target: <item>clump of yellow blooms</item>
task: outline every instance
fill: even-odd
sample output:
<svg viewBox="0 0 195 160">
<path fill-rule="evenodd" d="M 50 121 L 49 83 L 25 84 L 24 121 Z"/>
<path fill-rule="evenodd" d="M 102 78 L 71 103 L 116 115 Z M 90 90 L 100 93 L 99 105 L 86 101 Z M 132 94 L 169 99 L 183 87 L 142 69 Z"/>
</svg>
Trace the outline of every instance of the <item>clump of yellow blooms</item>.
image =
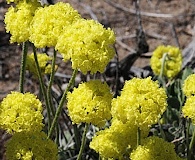
<svg viewBox="0 0 195 160">
<path fill-rule="evenodd" d="M 105 68 L 108 63 L 113 57 L 115 53 L 113 47 L 111 46 L 115 41 L 115 36 L 113 31 L 109 28 L 108 29 L 104 28 L 101 24 L 93 20 L 90 20 L 80 19 L 70 26 L 69 29 L 65 29 L 59 38 L 57 44 L 55 48 L 61 53 L 65 61 L 69 59 L 71 59 L 73 69 L 79 69 L 84 73 L 88 72 L 86 71 L 91 71 L 91 73 L 96 73 L 97 71 L 102 72 L 103 72 Z"/>
<path fill-rule="evenodd" d="M 190 75 L 186 78 L 184 82 L 183 89 L 184 94 L 188 97 L 194 95 L 195 95 L 195 82 L 194 84 L 195 80 L 195 74 L 192 74 Z"/>
<path fill-rule="evenodd" d="M 194 83 L 195 79 L 195 74 L 192 74 L 188 76 L 185 80 L 183 86 L 183 91 L 184 93 L 187 97 L 186 101 L 182 109 L 182 111 L 184 115 L 184 117 L 187 117 L 191 119 L 193 124 L 195 124 L 195 107 L 194 109 L 195 101 L 195 87 Z"/>
<path fill-rule="evenodd" d="M 174 148 L 174 144 L 167 142 L 164 139 L 156 137 L 156 136 L 146 138 L 143 142 L 142 145 L 140 145 L 131 153 L 130 158 L 132 160 L 182 160 L 181 158 L 176 155 Z"/>
<path fill-rule="evenodd" d="M 94 80 L 87 82 L 80 84 L 79 84 L 78 88 L 74 88 L 73 93 L 69 92 L 67 95 L 67 101 L 68 99 L 67 105 L 68 111 L 72 121 L 77 124 L 83 122 L 90 123 L 98 126 L 102 126 L 105 125 L 106 120 L 112 119 L 111 118 L 111 112 L 110 114 L 111 106 L 112 95 L 110 92 L 109 86 L 105 83 L 103 83 L 99 80 Z"/>
<path fill-rule="evenodd" d="M 137 141 L 137 128 L 139 128 L 130 122 L 125 124 L 124 124 L 120 121 L 116 119 L 114 119 L 110 127 L 104 130 L 102 130 L 96 133 L 96 136 L 94 136 L 90 144 L 90 148 L 94 149 L 97 152 L 101 155 L 101 157 L 107 158 L 122 159 L 126 154 L 126 156 L 129 155 L 129 152 L 136 147 Z M 144 130 L 142 130 L 141 134 L 141 138 L 145 138 L 148 134 L 148 129 Z"/>
<path fill-rule="evenodd" d="M 57 160 L 58 158 L 57 154 L 58 154 L 57 146 L 52 140 L 48 139 L 47 140 L 47 135 L 43 132 L 22 132 L 18 133 L 15 133 L 9 141 L 7 142 L 6 147 L 6 158 L 9 160 L 15 160 L 19 159 L 26 160 Z"/>
<path fill-rule="evenodd" d="M 6 26 L 5 26 L 7 34 L 9 31 L 11 35 L 10 42 L 13 43 L 15 42 L 20 43 L 29 40 L 29 35 L 30 37 L 29 31 L 29 27 L 33 18 L 35 10 L 42 5 L 39 2 L 35 1 L 31 2 L 33 1 L 25 2 L 27 1 L 22 1 L 18 3 L 15 8 L 12 5 L 8 10 L 8 12 L 6 12 L 4 21 Z"/>
<path fill-rule="evenodd" d="M 37 57 L 40 69 L 42 74 L 50 74 L 51 72 L 51 64 L 48 64 L 48 60 L 49 61 L 53 59 L 46 54 L 44 53 L 37 53 Z M 36 76 L 38 76 L 38 72 L 36 68 L 34 57 L 34 54 L 32 53 L 28 55 L 27 54 L 26 65 L 26 69 L 33 73 Z"/>
<path fill-rule="evenodd" d="M 72 8 L 68 3 L 59 2 L 55 4 L 43 7 L 36 10 L 35 15 L 31 24 L 30 29 L 30 41 L 38 48 L 48 47 L 56 45 L 58 37 L 62 34 L 62 30 L 64 29 L 66 30 L 70 30 L 71 26 L 67 26 L 69 25 L 80 18 L 80 16 L 77 11 Z"/>
<path fill-rule="evenodd" d="M 28 132 L 29 131 L 41 131 L 43 126 L 42 119 L 43 119 L 42 112 L 42 105 L 40 101 L 36 98 L 36 96 L 30 93 L 25 93 L 25 94 L 17 92 L 12 92 L 6 96 L 3 100 L 0 105 L 0 127 L 3 129 L 7 130 L 7 132 L 12 134 L 16 132 L 20 132 L 24 131 Z"/>
<path fill-rule="evenodd" d="M 163 88 L 159 88 L 159 84 L 158 83 L 151 80 L 151 76 L 147 78 L 143 79 L 138 78 L 134 78 L 128 81 L 126 81 L 120 96 L 117 96 L 119 97 L 113 99 L 112 104 L 112 116 L 117 118 L 123 122 L 123 123 L 127 123 L 129 121 L 134 121 L 136 125 L 140 127 L 147 126 L 157 123 L 158 120 L 164 112 L 166 110 L 167 104 L 166 100 L 167 96 L 165 91 Z"/>
<path fill-rule="evenodd" d="M 160 75 L 163 62 L 163 56 L 166 54 L 165 62 L 163 70 L 163 75 L 169 78 L 173 78 L 174 77 L 178 74 L 181 69 L 182 61 L 182 55 L 180 49 L 176 47 L 171 46 L 167 46 L 161 45 L 162 46 L 158 46 L 154 52 L 151 58 L 151 67 L 153 71 L 156 75 Z"/>
<path fill-rule="evenodd" d="M 182 111 L 184 115 L 184 117 L 187 117 L 191 119 L 193 124 L 195 124 L 195 106 L 194 108 L 195 104 L 195 96 L 192 96 L 188 97 L 182 109 Z"/>
</svg>

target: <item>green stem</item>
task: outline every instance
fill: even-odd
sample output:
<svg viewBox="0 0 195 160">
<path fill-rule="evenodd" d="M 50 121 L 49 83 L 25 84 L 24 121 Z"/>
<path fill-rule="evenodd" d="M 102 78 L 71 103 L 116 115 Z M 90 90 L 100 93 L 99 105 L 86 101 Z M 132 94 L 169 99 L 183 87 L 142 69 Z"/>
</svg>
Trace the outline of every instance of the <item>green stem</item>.
<svg viewBox="0 0 195 160">
<path fill-rule="evenodd" d="M 19 90 L 22 94 L 24 91 L 24 80 L 25 72 L 26 68 L 25 70 L 26 66 L 26 60 L 28 48 L 28 46 L 27 42 L 23 42 L 22 47 L 22 57 L 21 61 L 20 74 L 19 86 Z"/>
<path fill-rule="evenodd" d="M 47 96 L 46 91 L 42 77 L 41 72 L 38 61 L 36 51 L 36 49 L 33 45 L 33 50 L 35 62 L 36 68 L 38 72 L 38 77 L 40 84 L 42 93 L 46 104 L 47 113 L 48 117 L 48 131 L 49 131 L 51 124 L 51 113 L 50 115 L 51 111 L 50 113 L 49 102 Z"/>
<path fill-rule="evenodd" d="M 53 118 L 55 116 L 55 112 L 53 103 L 52 98 L 51 92 L 52 90 L 52 85 L 54 80 L 55 68 L 56 57 L 57 53 L 55 49 L 54 49 L 52 61 L 52 65 L 50 78 L 47 90 L 47 96 L 50 110 L 51 110 Z M 56 142 L 59 143 L 59 127 L 60 126 L 56 125 Z"/>
<path fill-rule="evenodd" d="M 166 52 L 164 55 L 163 53 L 162 61 L 161 70 L 160 71 L 159 80 L 166 92 L 167 92 L 165 78 L 164 80 L 163 76 L 165 65 L 166 59 L 168 55 Z M 169 110 L 167 106 L 166 113 L 163 114 L 163 116 L 166 124 L 168 122 L 169 112 Z M 162 136 L 164 135 L 162 134 L 161 134 Z"/>
<path fill-rule="evenodd" d="M 72 76 L 66 89 L 64 93 L 63 94 L 62 98 L 61 99 L 55 115 L 50 129 L 48 134 L 48 138 L 50 138 L 53 132 L 55 127 L 60 114 L 63 106 L 66 99 L 67 94 L 74 82 L 76 75 L 78 71 L 76 68 L 73 72 Z"/>
<path fill-rule="evenodd" d="M 47 96 L 49 104 L 50 110 L 51 108 L 52 114 L 54 117 L 55 113 L 52 100 L 51 94 L 51 90 L 54 78 L 55 70 L 55 66 L 56 56 L 56 52 L 54 49 L 54 52 L 52 60 L 52 69 L 49 82 L 47 90 Z"/>
<path fill-rule="evenodd" d="M 159 78 L 159 79 L 162 84 L 163 88 L 167 89 L 166 88 L 166 84 L 164 78 L 163 80 L 163 75 L 165 66 L 166 58 L 168 54 L 166 52 L 164 55 L 163 53 L 162 62 L 160 73 Z"/>
<path fill-rule="evenodd" d="M 166 53 L 164 54 L 163 55 L 162 60 L 162 64 L 159 77 L 162 79 L 163 77 L 164 69 L 167 55 L 169 54 Z"/>
<path fill-rule="evenodd" d="M 138 147 L 141 143 L 141 130 L 139 126 L 137 129 L 137 145 Z"/>
<path fill-rule="evenodd" d="M 82 154 L 84 150 L 85 146 L 86 138 L 86 134 L 89 126 L 86 122 L 84 130 L 82 137 L 82 140 L 80 150 L 78 156 L 76 160 L 81 160 L 82 158 Z"/>
<path fill-rule="evenodd" d="M 158 123 L 161 135 L 164 140 L 166 140 L 166 136 L 161 124 L 159 120 L 158 119 Z"/>
<path fill-rule="evenodd" d="M 189 143 L 190 145 L 189 140 L 189 135 L 190 125 L 190 121 L 188 118 L 186 121 L 187 128 L 186 126 L 186 139 L 187 153 L 187 159 L 190 160 L 191 158 L 191 153 L 189 151 Z"/>
<path fill-rule="evenodd" d="M 193 149 L 195 142 L 195 131 L 194 129 L 191 141 L 189 147 L 189 158 L 191 158 L 187 160 L 193 160 L 192 156 L 193 154 Z"/>
<path fill-rule="evenodd" d="M 81 145 L 81 141 L 79 137 L 79 132 L 76 124 L 73 124 L 74 135 L 75 141 L 76 152 L 79 152 L 79 146 Z"/>
</svg>

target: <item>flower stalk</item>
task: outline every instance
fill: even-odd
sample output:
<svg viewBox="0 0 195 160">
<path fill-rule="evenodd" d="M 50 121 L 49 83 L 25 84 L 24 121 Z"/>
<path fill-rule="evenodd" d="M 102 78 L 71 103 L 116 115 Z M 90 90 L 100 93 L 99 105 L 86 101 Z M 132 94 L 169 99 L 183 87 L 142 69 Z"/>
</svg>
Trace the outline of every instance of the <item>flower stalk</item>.
<svg viewBox="0 0 195 160">
<path fill-rule="evenodd" d="M 192 156 L 193 154 L 193 150 L 195 142 L 195 129 L 193 132 L 192 138 L 189 145 L 189 149 L 188 160 L 193 160 Z"/>
<path fill-rule="evenodd" d="M 52 69 L 49 82 L 47 90 L 47 96 L 50 108 L 51 108 L 52 113 L 53 117 L 55 115 L 54 111 L 55 113 L 53 106 L 53 104 L 51 94 L 51 90 L 54 79 L 55 69 L 56 54 L 56 53 L 55 49 L 53 53 L 52 64 L 52 68 L 50 69 Z"/>
<path fill-rule="evenodd" d="M 86 134 L 89 126 L 86 122 L 84 130 L 82 137 L 82 140 L 80 150 L 78 155 L 77 160 L 81 160 L 82 158 L 82 154 L 84 150 L 86 139 Z"/>
<path fill-rule="evenodd" d="M 38 61 L 36 51 L 36 49 L 33 45 L 33 51 L 34 55 L 35 63 L 37 69 L 39 82 L 40 82 L 41 89 L 46 105 L 47 112 L 48 118 L 48 130 L 50 129 L 51 123 L 51 111 L 47 95 L 46 91 L 42 77 L 41 72 Z"/>
<path fill-rule="evenodd" d="M 24 78 L 25 74 L 26 60 L 28 48 L 28 46 L 27 42 L 23 42 L 22 47 L 22 57 L 20 70 L 20 74 L 19 87 L 19 91 L 22 93 L 24 93 Z"/>
<path fill-rule="evenodd" d="M 66 99 L 67 94 L 73 84 L 75 80 L 76 75 L 78 71 L 76 68 L 73 72 L 72 76 L 66 89 L 61 99 L 55 115 L 53 121 L 51 125 L 51 127 L 48 133 L 48 137 L 46 138 L 51 138 L 51 136 L 53 132 L 57 122 L 63 106 Z"/>
</svg>

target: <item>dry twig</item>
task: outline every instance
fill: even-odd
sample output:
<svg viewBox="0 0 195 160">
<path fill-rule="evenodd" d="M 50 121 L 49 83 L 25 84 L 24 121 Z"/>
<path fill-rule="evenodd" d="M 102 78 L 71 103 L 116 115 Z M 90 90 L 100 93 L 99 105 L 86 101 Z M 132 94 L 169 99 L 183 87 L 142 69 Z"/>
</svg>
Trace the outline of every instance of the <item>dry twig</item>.
<svg viewBox="0 0 195 160">
<path fill-rule="evenodd" d="M 145 12 L 141 11 L 140 14 L 141 16 L 145 16 L 157 18 L 173 18 L 179 15 L 167 14 L 159 13 L 155 13 Z M 125 7 L 118 4 L 110 0 L 105 0 L 105 2 L 118 9 L 123 11 L 128 12 L 132 14 L 136 14 L 136 10 Z"/>
</svg>

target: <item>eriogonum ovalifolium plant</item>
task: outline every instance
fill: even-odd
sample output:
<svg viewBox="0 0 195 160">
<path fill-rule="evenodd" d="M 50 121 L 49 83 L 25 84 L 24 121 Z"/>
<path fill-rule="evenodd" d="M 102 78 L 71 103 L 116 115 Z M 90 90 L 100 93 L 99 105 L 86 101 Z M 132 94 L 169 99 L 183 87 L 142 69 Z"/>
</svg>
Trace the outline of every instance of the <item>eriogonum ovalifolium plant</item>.
<svg viewBox="0 0 195 160">
<path fill-rule="evenodd" d="M 22 132 L 18 133 L 15 133 L 6 145 L 6 156 L 8 160 L 17 160 L 19 159 L 24 160 L 58 160 L 58 151 L 57 146 L 52 140 L 48 139 L 47 140 L 47 135 L 43 132 Z"/>
<path fill-rule="evenodd" d="M 195 124 L 195 106 L 194 108 L 195 104 L 195 96 L 192 96 L 188 97 L 182 109 L 182 111 L 184 115 L 184 117 L 187 117 L 191 119 L 193 124 Z"/>
<path fill-rule="evenodd" d="M 195 95 L 195 74 L 192 74 L 188 76 L 185 80 L 183 86 L 183 91 L 186 96 L 189 97 L 193 95 Z"/>
<path fill-rule="evenodd" d="M 89 154 L 95 152 L 87 148 L 87 153 L 81 154 L 85 150 L 84 146 L 86 137 L 90 139 L 89 147 L 99 154 L 102 160 L 112 160 L 116 159 L 123 160 L 144 160 L 167 160 L 171 159 L 176 160 L 180 160 L 174 150 L 174 145 L 159 138 L 149 135 L 153 134 L 153 129 L 160 130 L 157 135 L 165 137 L 170 134 L 165 134 L 162 126 L 167 128 L 166 124 L 157 123 L 161 116 L 166 119 L 169 115 L 167 108 L 170 98 L 176 98 L 165 93 L 170 91 L 163 88 L 158 84 L 163 84 L 164 87 L 171 85 L 155 81 L 150 77 L 142 79 L 136 78 L 126 81 L 120 95 L 114 98 L 107 83 L 100 80 L 83 80 L 88 82 L 81 83 L 70 92 L 71 87 L 73 87 L 74 81 L 78 70 L 85 74 L 95 74 L 98 72 L 103 73 L 107 64 L 115 56 L 115 51 L 113 46 L 116 38 L 113 30 L 105 27 L 96 21 L 83 19 L 75 9 L 67 3 L 60 2 L 50 5 L 41 5 L 38 1 L 14 0 L 7 0 L 8 3 L 15 2 L 14 7 L 10 7 L 5 16 L 6 31 L 11 34 L 10 42 L 23 43 L 23 52 L 22 56 L 19 92 L 12 92 L 5 97 L 0 105 L 0 128 L 5 130 L 13 136 L 6 146 L 6 155 L 8 160 L 22 159 L 25 160 L 46 160 L 69 159 L 75 157 L 79 160 L 85 156 L 92 159 Z M 175 77 L 180 72 L 182 63 L 181 51 L 177 47 L 169 46 L 159 46 L 153 53 L 151 60 L 151 68 L 156 75 L 164 76 L 169 79 Z M 181 89 L 180 101 L 181 107 L 184 117 L 189 117 L 195 125 L 195 118 L 194 75 L 190 75 L 185 81 L 183 87 L 183 91 L 187 98 L 185 102 Z M 57 50 L 61 54 L 64 61 L 70 60 L 74 71 L 69 83 L 64 92 L 60 87 L 55 80 L 55 63 Z M 42 115 L 42 104 L 33 93 L 25 93 L 24 84 L 21 78 L 25 78 L 25 68 L 39 78 L 41 93 L 39 98 L 43 97 L 43 105 L 46 105 L 47 114 Z M 53 58 L 44 53 L 36 52 L 36 48 L 46 48 L 46 52 L 49 46 L 54 49 Z M 33 47 L 33 54 L 29 54 L 26 45 L 28 41 L 32 43 Z M 37 72 L 34 57 L 37 57 L 41 73 Z M 193 153 L 189 145 L 187 153 L 188 160 L 192 160 L 189 155 Z M 48 134 L 42 132 L 44 124 L 41 122 L 45 116 L 45 123 L 48 128 L 43 129 Z M 79 123 L 85 123 L 82 141 L 80 141 L 80 134 L 83 130 L 83 125 Z M 65 130 L 60 123 L 65 123 L 67 128 Z M 117 93 L 121 85 L 116 85 Z M 63 106 L 67 99 L 67 109 Z M 57 91 L 56 87 L 57 85 L 62 93 Z M 69 136 L 68 131 L 70 131 L 71 141 Z M 77 146 L 81 146 L 80 152 Z M 90 130 L 87 134 L 88 125 Z M 63 108 L 68 110 L 62 112 Z M 70 119 L 63 115 L 70 116 Z M 46 73 L 51 75 L 44 76 Z M 56 145 L 51 139 L 55 140 Z M 59 147 L 59 154 L 58 149 L 56 143 Z M 168 126 L 172 126 L 171 122 Z"/>
<path fill-rule="evenodd" d="M 120 96 L 117 97 L 112 100 L 112 116 L 117 118 L 123 122 L 123 123 L 127 123 L 129 121 L 134 121 L 135 125 L 139 126 L 140 127 L 145 126 L 149 126 L 158 122 L 158 120 L 165 111 L 167 106 L 167 104 L 166 100 L 167 96 L 165 91 L 163 88 L 159 88 L 159 84 L 156 82 L 151 80 L 151 76 L 147 78 L 143 79 L 138 78 L 134 78 L 128 81 L 126 81 Z"/>
<path fill-rule="evenodd" d="M 195 106 L 194 108 L 195 102 L 195 74 L 192 74 L 188 76 L 185 80 L 183 86 L 183 91 L 184 93 L 187 97 L 186 101 L 182 109 L 182 111 L 184 115 L 184 117 L 187 117 L 191 119 L 193 124 L 195 124 Z"/>
<path fill-rule="evenodd" d="M 168 78 L 172 78 L 174 77 L 180 72 L 182 63 L 182 55 L 180 49 L 176 47 L 170 46 L 165 46 L 161 45 L 163 46 L 159 46 L 155 49 L 151 58 L 151 67 L 153 71 L 156 75 L 160 75 L 163 63 L 163 57 L 166 53 L 167 54 L 164 61 L 164 66 L 162 75 L 166 76 Z"/>
<path fill-rule="evenodd" d="M 143 139 L 142 145 L 140 145 L 132 152 L 130 156 L 131 160 L 181 160 L 181 158 L 179 158 L 175 152 L 174 148 L 174 144 L 170 143 L 171 142 L 166 142 L 164 139 L 153 136 L 151 137 L 149 137 L 144 140 Z"/>
<path fill-rule="evenodd" d="M 137 143 L 137 129 L 138 127 L 134 125 L 134 122 L 129 122 L 125 124 L 123 124 L 120 120 L 116 119 L 113 119 L 110 128 L 107 128 L 96 133 L 96 136 L 94 136 L 90 144 L 90 148 L 94 149 L 97 152 L 101 155 L 101 157 L 107 158 L 122 159 L 124 155 L 129 155 L 130 151 L 136 147 Z M 142 130 L 141 138 L 145 138 L 148 134 L 149 130 L 149 128 L 144 128 L 146 129 Z"/>
<path fill-rule="evenodd" d="M 50 61 L 53 59 L 44 53 L 37 53 L 37 57 L 40 69 L 42 74 L 50 74 L 51 72 L 51 64 L 47 64 L 49 60 Z M 26 69 L 33 73 L 36 76 L 38 76 L 38 72 L 36 68 L 34 57 L 34 55 L 32 52 L 31 54 L 27 55 L 26 64 Z"/>
<path fill-rule="evenodd" d="M 40 101 L 38 100 L 36 96 L 30 93 L 25 93 L 25 94 L 17 92 L 12 92 L 6 96 L 3 100 L 0 105 L 0 128 L 5 129 L 7 132 L 12 133 L 24 131 L 28 132 L 31 131 L 41 131 L 43 126 L 42 119 L 43 119 L 42 112 L 42 105 Z"/>
<path fill-rule="evenodd" d="M 93 20 L 89 20 L 81 19 L 73 23 L 69 29 L 64 29 L 64 30 L 58 40 L 57 44 L 55 48 L 61 53 L 65 61 L 69 59 L 71 59 L 73 69 L 80 69 L 83 73 L 87 73 L 87 71 L 91 71 L 91 73 L 96 73 L 97 71 L 102 72 L 103 72 L 105 68 L 109 61 L 113 58 L 115 53 L 113 48 L 112 45 L 114 44 L 115 40 L 115 35 L 113 31 L 109 28 L 108 29 L 104 28 L 101 24 Z"/>
<path fill-rule="evenodd" d="M 36 1 L 32 1 L 26 2 L 27 1 L 22 1 L 17 4 L 16 3 L 16 7 L 11 6 L 8 10 L 9 11 L 5 14 L 5 18 L 4 20 L 5 24 L 6 32 L 10 32 L 11 36 L 10 41 L 12 43 L 16 42 L 19 43 L 24 42 L 29 40 L 30 33 L 29 32 L 30 25 L 34 15 L 36 9 L 42 5 L 40 3 Z"/>
<path fill-rule="evenodd" d="M 78 88 L 74 88 L 73 93 L 69 92 L 67 96 L 67 101 L 68 99 L 67 105 L 69 114 L 73 122 L 78 124 L 79 123 L 84 122 L 93 124 L 99 126 L 104 126 L 106 121 L 111 119 L 111 112 L 110 114 L 111 106 L 112 95 L 110 92 L 109 86 L 105 83 L 103 83 L 99 80 L 91 80 L 91 81 L 80 84 L 79 84 Z"/>
<path fill-rule="evenodd" d="M 30 40 L 37 48 L 41 48 L 55 46 L 57 42 L 58 38 L 62 33 L 63 29 L 65 30 L 69 30 L 73 27 L 68 25 L 70 25 L 75 21 L 81 18 L 77 11 L 72 8 L 68 3 L 59 2 L 54 5 L 45 6 L 37 9 L 33 18 L 32 22 L 30 26 Z M 75 42 L 70 42 L 73 43 Z"/>
</svg>

